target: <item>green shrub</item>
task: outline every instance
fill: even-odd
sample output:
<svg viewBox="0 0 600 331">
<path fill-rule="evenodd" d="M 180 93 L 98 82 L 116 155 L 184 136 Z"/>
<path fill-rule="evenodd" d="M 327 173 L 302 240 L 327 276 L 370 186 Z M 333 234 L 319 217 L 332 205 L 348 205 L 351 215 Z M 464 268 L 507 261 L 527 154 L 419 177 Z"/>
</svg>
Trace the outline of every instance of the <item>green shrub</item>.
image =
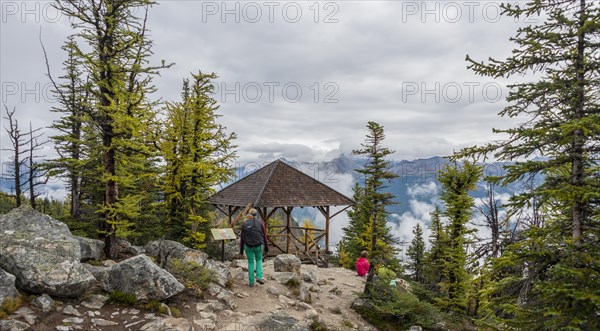
<svg viewBox="0 0 600 331">
<path fill-rule="evenodd" d="M 138 307 L 141 309 L 147 310 L 155 312 L 161 312 L 161 302 L 154 300 L 150 300 L 150 301 L 143 303 L 138 304 Z"/>
<path fill-rule="evenodd" d="M 298 288 L 301 284 L 301 283 L 297 278 L 293 277 L 293 278 L 288 279 L 286 283 L 284 284 L 290 288 Z"/>
<path fill-rule="evenodd" d="M 326 325 L 318 320 L 314 320 L 309 326 L 309 329 L 312 331 L 329 331 L 329 330 Z"/>
<path fill-rule="evenodd" d="M 191 261 L 182 261 L 181 259 L 171 258 L 169 261 L 169 271 L 174 276 L 187 288 L 198 290 L 205 290 L 211 282 L 216 282 L 216 277 L 213 272 L 197 262 Z"/>
<path fill-rule="evenodd" d="M 367 304 L 364 309 L 359 309 L 358 312 L 360 314 L 380 330 L 396 330 L 400 327 L 407 328 L 413 325 L 418 325 L 424 328 L 431 328 L 443 320 L 443 314 L 438 308 L 427 302 L 422 302 L 415 296 L 402 289 L 390 285 L 383 280 L 375 279 L 370 294 L 362 294 L 361 297 L 366 300 Z"/>
<path fill-rule="evenodd" d="M 6 299 L 2 305 L 0 307 L 0 319 L 3 319 L 7 317 L 21 307 L 22 303 L 22 298 L 19 296 L 15 298 L 10 298 Z"/>
<path fill-rule="evenodd" d="M 181 316 L 181 313 L 179 309 L 175 307 L 170 307 L 171 313 L 173 317 L 178 318 Z"/>
<path fill-rule="evenodd" d="M 300 293 L 300 287 L 301 283 L 296 277 L 288 279 L 288 280 L 285 284 L 291 291 L 294 295 L 299 295 Z"/>
<path fill-rule="evenodd" d="M 110 303 L 119 305 L 124 306 L 133 306 L 136 304 L 137 300 L 136 296 L 133 294 L 128 294 L 120 291 L 116 291 L 111 293 L 110 293 L 108 301 Z"/>
</svg>

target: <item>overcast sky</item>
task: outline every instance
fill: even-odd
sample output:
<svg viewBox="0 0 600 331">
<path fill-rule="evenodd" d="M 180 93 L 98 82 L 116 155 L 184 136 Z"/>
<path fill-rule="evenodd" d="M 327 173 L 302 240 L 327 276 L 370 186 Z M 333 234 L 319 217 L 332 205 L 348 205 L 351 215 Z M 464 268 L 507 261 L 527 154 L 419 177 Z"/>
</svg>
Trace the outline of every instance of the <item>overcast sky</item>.
<svg viewBox="0 0 600 331">
<path fill-rule="evenodd" d="M 481 60 L 508 55 L 513 45 L 507 40 L 523 22 L 498 17 L 499 6 L 496 2 L 330 1 L 251 2 L 235 1 L 188 1 L 165 1 L 151 8 L 148 26 L 155 44 L 153 62 L 158 63 L 162 59 L 176 64 L 154 80 L 158 90 L 154 98 L 178 100 L 182 79 L 199 70 L 218 73 L 216 99 L 221 103 L 221 123 L 238 134 L 240 162 L 263 160 L 268 161 L 280 157 L 301 161 L 328 160 L 342 153 L 348 154 L 364 140 L 366 122 L 375 121 L 384 126 L 387 135 L 386 145 L 397 151 L 393 159 L 410 159 L 450 154 L 464 146 L 491 140 L 492 127 L 507 127 L 515 123 L 497 116 L 506 95 L 505 82 L 477 76 L 466 68 L 465 54 Z M 52 99 L 39 37 L 40 31 L 49 56 L 53 75 L 59 76 L 65 54 L 60 48 L 72 30 L 67 19 L 59 14 L 45 1 L 2 1 L 1 32 L 1 56 L 2 106 L 14 107 L 21 123 L 32 121 L 34 127 L 48 126 L 57 115 L 49 111 Z M 8 148 L 6 134 L 2 131 L 1 145 Z"/>
</svg>

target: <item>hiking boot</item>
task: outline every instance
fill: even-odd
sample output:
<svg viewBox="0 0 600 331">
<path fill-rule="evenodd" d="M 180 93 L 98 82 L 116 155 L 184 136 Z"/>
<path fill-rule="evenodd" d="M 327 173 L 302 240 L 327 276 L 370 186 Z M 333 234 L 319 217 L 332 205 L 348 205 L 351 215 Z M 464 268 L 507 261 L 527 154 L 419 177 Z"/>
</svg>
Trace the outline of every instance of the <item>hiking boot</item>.
<svg viewBox="0 0 600 331">
<path fill-rule="evenodd" d="M 256 280 L 259 284 L 263 284 L 266 282 L 262 279 L 256 279 Z"/>
<path fill-rule="evenodd" d="M 254 284 L 249 284 L 249 287 L 254 287 Z"/>
</svg>

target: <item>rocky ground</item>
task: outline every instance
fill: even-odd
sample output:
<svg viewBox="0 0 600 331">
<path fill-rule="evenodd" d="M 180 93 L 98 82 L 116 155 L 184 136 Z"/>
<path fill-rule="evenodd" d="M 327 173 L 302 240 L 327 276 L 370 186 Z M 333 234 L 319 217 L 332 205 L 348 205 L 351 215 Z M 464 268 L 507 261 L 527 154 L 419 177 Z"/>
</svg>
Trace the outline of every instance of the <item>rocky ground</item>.
<svg viewBox="0 0 600 331">
<path fill-rule="evenodd" d="M 313 265 L 302 265 L 298 257 L 283 254 L 264 262 L 264 284 L 249 288 L 247 278 L 247 264 L 245 260 L 217 261 L 208 257 L 206 253 L 186 247 L 179 243 L 167 240 L 152 241 L 144 246 L 133 246 L 123 240 L 119 242 L 120 259 L 116 261 L 103 259 L 103 241 L 73 236 L 66 225 L 27 207 L 22 207 L 0 216 L 0 319 L 0 331 L 41 330 L 141 330 L 145 331 L 172 330 L 304 330 L 328 328 L 334 330 L 366 330 L 374 329 L 351 309 L 355 294 L 364 288 L 364 280 L 351 271 L 338 268 L 318 268 Z M 201 285 L 189 285 L 207 272 L 214 276 L 212 283 L 206 278 Z M 232 241 L 229 259 L 233 258 L 238 246 Z M 207 284 L 207 288 L 200 293 L 193 288 Z"/>
<path fill-rule="evenodd" d="M 8 318 L 14 321 L 12 325 L 4 324 L 1 330 L 184 330 L 307 330 L 316 321 L 331 330 L 370 330 L 374 329 L 350 308 L 355 296 L 354 292 L 360 291 L 364 285 L 364 279 L 357 276 L 351 271 L 340 268 L 318 268 L 312 265 L 302 265 L 299 275 L 288 272 L 274 272 L 273 258 L 264 262 L 264 276 L 266 284 L 249 287 L 247 281 L 247 263 L 243 260 L 238 260 L 227 263 L 233 281 L 230 287 L 234 299 L 230 304 L 233 309 L 215 295 L 207 293 L 205 299 L 201 300 L 185 292 L 169 299 L 167 303 L 181 312 L 179 318 L 139 309 L 111 304 L 105 304 L 108 297 L 101 295 L 92 295 L 82 301 L 72 300 L 54 300 L 48 313 L 44 313 L 41 307 L 28 303 Z M 291 278 L 302 279 L 299 286 L 291 286 L 284 284 Z"/>
</svg>

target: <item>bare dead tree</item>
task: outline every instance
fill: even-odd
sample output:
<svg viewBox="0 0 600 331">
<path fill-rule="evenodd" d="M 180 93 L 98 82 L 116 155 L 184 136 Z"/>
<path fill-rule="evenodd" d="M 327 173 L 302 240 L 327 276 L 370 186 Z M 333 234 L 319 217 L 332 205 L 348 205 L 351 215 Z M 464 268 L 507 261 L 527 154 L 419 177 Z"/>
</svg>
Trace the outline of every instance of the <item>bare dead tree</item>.
<svg viewBox="0 0 600 331">
<path fill-rule="evenodd" d="M 22 189 L 25 184 L 23 179 L 24 175 L 23 171 L 26 161 L 26 157 L 24 157 L 28 152 L 27 148 L 28 142 L 24 139 L 29 134 L 21 132 L 18 126 L 18 120 L 14 116 L 16 109 L 15 107 L 11 112 L 5 104 L 6 117 L 4 118 L 8 120 L 8 127 L 4 127 L 8 134 L 12 147 L 10 148 L 1 148 L 4 150 L 12 152 L 12 154 L 9 158 L 11 162 L 9 165 L 7 173 L 3 174 L 3 178 L 14 182 L 14 190 L 16 202 L 16 206 L 19 207 L 22 205 Z"/>
<path fill-rule="evenodd" d="M 29 132 L 28 149 L 29 155 L 27 159 L 28 176 L 27 181 L 29 188 L 29 192 L 30 204 L 32 208 L 36 209 L 36 198 L 41 194 L 36 191 L 36 187 L 47 184 L 48 179 L 47 175 L 48 171 L 43 167 L 42 167 L 40 162 L 37 162 L 37 159 L 45 157 L 34 153 L 40 150 L 49 141 L 45 140 L 40 142 L 38 139 L 44 134 L 39 131 L 43 128 L 32 129 L 32 124 L 30 121 L 29 126 Z"/>
<path fill-rule="evenodd" d="M 501 254 L 503 247 L 506 243 L 505 237 L 511 237 L 509 227 L 509 221 L 514 214 L 514 212 L 510 210 L 501 219 L 499 209 L 502 207 L 495 194 L 495 184 L 489 181 L 485 199 L 481 199 L 482 203 L 481 205 L 476 207 L 480 214 L 486 218 L 482 223 L 475 223 L 475 225 L 489 228 L 491 233 L 489 238 L 482 238 L 476 235 L 475 236 L 475 240 L 478 244 L 473 255 L 476 260 L 485 256 L 496 258 Z"/>
</svg>

